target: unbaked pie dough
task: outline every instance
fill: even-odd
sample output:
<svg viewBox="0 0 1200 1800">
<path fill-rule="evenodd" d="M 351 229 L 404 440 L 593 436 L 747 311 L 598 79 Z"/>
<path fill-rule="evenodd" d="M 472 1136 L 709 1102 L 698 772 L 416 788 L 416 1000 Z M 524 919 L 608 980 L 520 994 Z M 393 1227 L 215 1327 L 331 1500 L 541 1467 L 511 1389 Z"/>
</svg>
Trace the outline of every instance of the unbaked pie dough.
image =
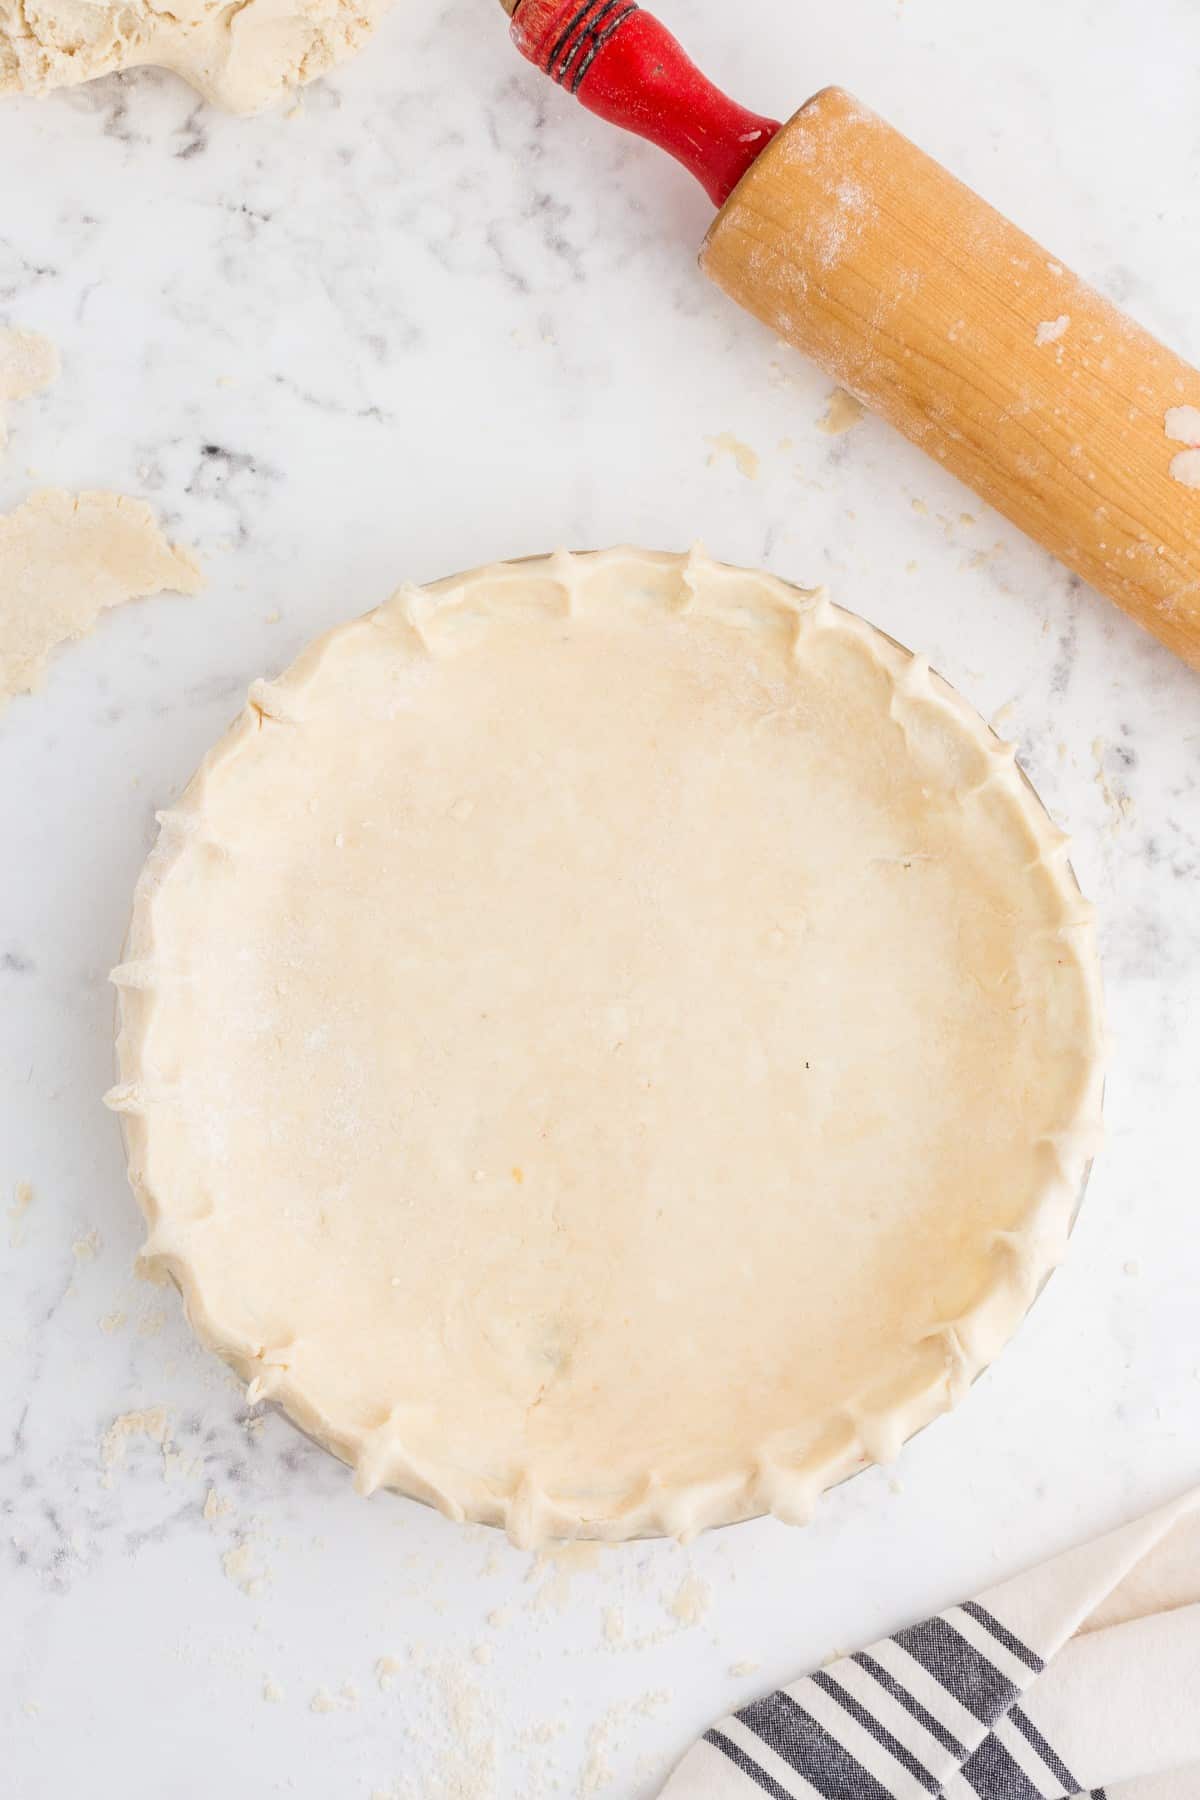
<svg viewBox="0 0 1200 1800">
<path fill-rule="evenodd" d="M 677 1533 L 764 1512 L 803 1520 L 824 1486 L 898 1446 L 957 1398 L 1013 1331 L 1063 1249 L 1100 1124 L 1099 991 L 1091 920 L 1054 829 L 1003 745 L 926 663 L 818 595 L 705 558 L 618 550 L 490 567 L 397 597 L 314 644 L 280 680 L 254 684 L 246 710 L 170 813 L 139 885 L 120 988 L 120 1086 L 132 1181 L 150 1225 L 145 1257 L 176 1279 L 199 1337 L 354 1468 L 363 1492 L 390 1485 L 461 1518 L 504 1524 L 515 1539 Z"/>
<path fill-rule="evenodd" d="M 42 93 L 121 70 L 150 65 L 174 71 L 214 104 L 236 113 L 254 113 L 326 72 L 362 47 L 391 0 L 175 0 L 170 9 L 154 0 L 0 0 L 0 93 Z"/>
</svg>

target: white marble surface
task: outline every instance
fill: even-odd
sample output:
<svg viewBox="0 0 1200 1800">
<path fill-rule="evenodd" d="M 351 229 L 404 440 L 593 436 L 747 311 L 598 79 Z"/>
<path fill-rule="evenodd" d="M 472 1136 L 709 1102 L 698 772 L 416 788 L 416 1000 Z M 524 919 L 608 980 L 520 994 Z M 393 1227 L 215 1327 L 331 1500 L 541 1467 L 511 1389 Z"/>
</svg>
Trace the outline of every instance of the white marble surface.
<svg viewBox="0 0 1200 1800">
<path fill-rule="evenodd" d="M 44 690 L 0 715 L 0 1190 L 31 1181 L 33 1205 L 0 1223 L 0 1783 L 7 1800 L 55 1800 L 74 1791 L 139 1800 L 650 1794 L 691 1736 L 738 1698 L 1177 1491 L 1200 1476 L 1196 1082 L 1200 1064 L 1200 682 L 873 420 L 834 440 L 816 430 L 828 384 L 708 288 L 693 268 L 707 203 L 674 166 L 592 122 L 514 57 L 490 0 L 401 1 L 370 51 L 305 98 L 298 117 L 235 121 L 204 110 L 176 80 L 150 75 L 0 109 L 0 319 L 50 332 L 65 366 L 55 391 L 15 409 L 0 502 L 13 505 L 37 482 L 144 493 L 209 567 L 207 593 L 130 607 L 56 659 Z M 1003 708 L 1030 774 L 1076 843 L 1079 877 L 1099 905 L 1114 1049 L 1104 1150 L 1069 1259 L 1016 1342 L 956 1416 L 829 1501 L 806 1533 L 762 1522 L 696 1543 L 606 1552 L 594 1570 L 553 1568 L 391 1497 L 355 1500 L 344 1472 L 274 1417 L 254 1421 L 228 1376 L 192 1346 L 173 1296 L 131 1278 L 140 1227 L 125 1188 L 116 1124 L 98 1105 L 110 1071 L 111 964 L 153 818 L 236 708 L 249 678 L 279 668 L 315 631 L 417 579 L 499 555 L 628 539 L 677 547 L 702 534 L 712 552 L 816 583 L 929 656 L 988 716 Z M 661 1 L 682 36 L 747 102 L 783 112 L 831 78 L 857 90 L 1185 353 L 1199 361 L 1200 17 L 1193 0 L 842 1 L 838 7 Z M 135 1434 L 108 1468 L 102 1439 L 118 1414 L 164 1408 L 167 1444 Z M 706 441 L 726 431 L 759 453 L 754 481 Z M 710 1603 L 690 1625 L 668 1609 L 689 1571 Z M 605 1641 L 607 1608 L 623 1615 L 623 1640 Z"/>
</svg>

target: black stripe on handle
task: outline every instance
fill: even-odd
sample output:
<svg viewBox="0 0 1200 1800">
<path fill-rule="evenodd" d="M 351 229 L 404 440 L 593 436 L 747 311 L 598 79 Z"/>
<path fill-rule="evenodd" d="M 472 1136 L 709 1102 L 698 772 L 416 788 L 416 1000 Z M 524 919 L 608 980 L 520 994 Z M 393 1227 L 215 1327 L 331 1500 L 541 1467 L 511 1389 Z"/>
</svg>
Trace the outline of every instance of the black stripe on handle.
<svg viewBox="0 0 1200 1800">
<path fill-rule="evenodd" d="M 597 36 L 594 27 L 588 35 L 592 38 L 590 46 L 580 59 L 577 59 L 574 77 L 571 84 L 571 92 L 576 95 L 595 57 L 612 36 L 616 33 L 628 18 L 640 9 L 636 3 L 628 4 Z M 598 18 L 596 25 L 600 23 Z"/>
<path fill-rule="evenodd" d="M 545 72 L 559 84 L 576 94 L 597 53 L 626 19 L 639 9 L 636 3 L 622 5 L 622 0 L 585 0 L 570 17 L 545 59 Z M 618 16 L 610 19 L 615 10 Z"/>
</svg>

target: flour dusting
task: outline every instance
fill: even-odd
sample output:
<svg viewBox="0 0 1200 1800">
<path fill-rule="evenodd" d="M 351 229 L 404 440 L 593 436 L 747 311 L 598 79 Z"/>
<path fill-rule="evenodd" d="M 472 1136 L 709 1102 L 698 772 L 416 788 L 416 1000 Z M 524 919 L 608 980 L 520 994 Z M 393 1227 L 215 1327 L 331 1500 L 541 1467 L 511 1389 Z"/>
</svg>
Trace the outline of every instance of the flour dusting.
<svg viewBox="0 0 1200 1800">
<path fill-rule="evenodd" d="M 1190 489 L 1200 490 L 1200 447 L 1183 451 L 1174 457 L 1170 466 L 1170 474 L 1173 480 Z"/>
<path fill-rule="evenodd" d="M 1039 347 L 1058 342 L 1064 337 L 1070 326 L 1071 320 L 1069 315 L 1063 314 L 1054 320 L 1041 322 L 1037 327 L 1035 341 Z"/>
<path fill-rule="evenodd" d="M 1193 405 L 1186 405 L 1168 409 L 1164 419 L 1164 428 L 1166 435 L 1170 440 L 1195 448 L 1200 447 L 1200 407 Z"/>
<path fill-rule="evenodd" d="M 708 1611 L 712 1596 L 710 1586 L 695 1574 L 689 1574 L 684 1580 L 668 1606 L 668 1610 L 683 1626 L 690 1627 L 698 1625 Z"/>
</svg>

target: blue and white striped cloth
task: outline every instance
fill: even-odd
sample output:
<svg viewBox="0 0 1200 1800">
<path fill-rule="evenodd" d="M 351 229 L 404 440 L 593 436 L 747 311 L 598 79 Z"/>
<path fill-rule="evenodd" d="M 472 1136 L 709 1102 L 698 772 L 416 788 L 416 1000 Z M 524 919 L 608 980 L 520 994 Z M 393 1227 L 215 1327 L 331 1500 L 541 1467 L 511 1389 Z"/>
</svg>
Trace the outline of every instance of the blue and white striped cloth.
<svg viewBox="0 0 1200 1800">
<path fill-rule="evenodd" d="M 662 1793 L 666 1800 L 947 1800 L 1200 1800 L 1200 1490 L 1135 1523 L 754 1702 L 718 1723 L 690 1750 Z"/>
</svg>

